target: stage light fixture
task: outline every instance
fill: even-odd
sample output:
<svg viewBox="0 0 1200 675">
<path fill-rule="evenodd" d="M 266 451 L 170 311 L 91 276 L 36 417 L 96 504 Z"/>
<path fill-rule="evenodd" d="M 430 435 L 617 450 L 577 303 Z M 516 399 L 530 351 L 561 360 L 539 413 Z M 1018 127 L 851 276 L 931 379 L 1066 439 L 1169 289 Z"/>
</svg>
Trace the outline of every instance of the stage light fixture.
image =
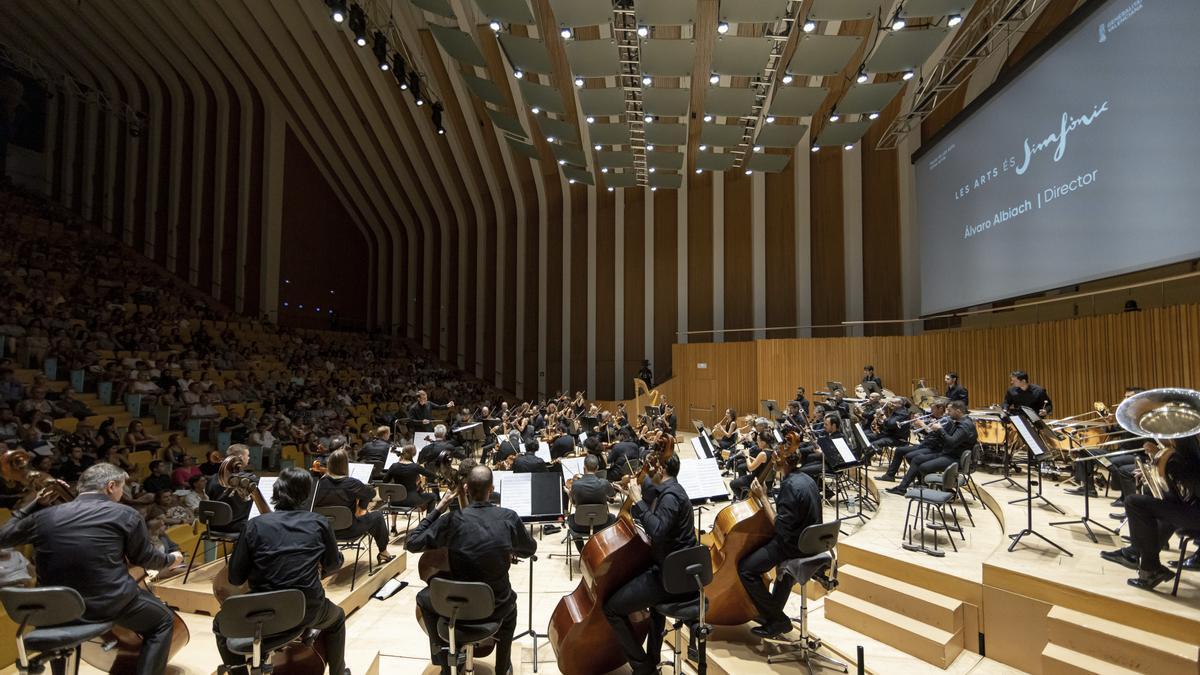
<svg viewBox="0 0 1200 675">
<path fill-rule="evenodd" d="M 869 77 L 864 68 L 865 67 L 860 66 L 856 79 L 857 84 L 863 84 L 868 83 Z"/>
<path fill-rule="evenodd" d="M 580 77 L 576 77 L 574 80 L 574 85 L 578 88 L 582 88 L 584 85 L 584 79 Z"/>
<path fill-rule="evenodd" d="M 398 52 L 392 53 L 392 65 L 391 70 L 402 91 L 407 89 L 406 74 L 406 63 L 404 57 Z"/>
<path fill-rule="evenodd" d="M 761 153 L 763 150 L 763 146 L 759 145 L 755 145 L 754 147 L 753 145 L 753 152 L 757 153 Z"/>
<path fill-rule="evenodd" d="M 585 120 L 587 124 L 591 124 L 595 123 L 595 117 L 590 115 L 585 118 Z"/>
<path fill-rule="evenodd" d="M 611 186 L 610 185 L 607 189 L 608 192 L 613 192 L 615 188 Z"/>
<path fill-rule="evenodd" d="M 531 108 L 531 113 L 534 115 L 539 115 L 541 111 L 539 107 L 535 106 Z"/>
<path fill-rule="evenodd" d="M 345 0 L 330 0 L 329 4 L 331 12 L 331 19 L 336 23 L 343 23 L 346 19 L 347 9 Z"/>
<path fill-rule="evenodd" d="M 489 22 L 489 26 L 492 31 L 498 33 L 502 30 L 502 24 L 497 20 L 494 19 Z"/>
<path fill-rule="evenodd" d="M 899 15 L 899 7 L 892 19 L 891 26 L 891 30 L 895 31 L 899 31 L 903 29 L 907 26 L 906 20 Z"/>
<path fill-rule="evenodd" d="M 648 37 L 650 31 L 648 26 L 644 25 L 639 25 L 637 29 L 637 35 L 642 38 Z"/>
<path fill-rule="evenodd" d="M 905 81 L 911 80 L 915 74 L 913 70 L 908 70 L 902 75 L 902 79 Z"/>
<path fill-rule="evenodd" d="M 651 192 L 655 192 L 657 191 L 657 187 L 651 187 Z"/>
<path fill-rule="evenodd" d="M 367 45 L 366 34 L 367 27 L 365 13 L 361 6 L 356 3 L 350 6 L 349 19 L 349 27 L 354 36 L 355 44 L 361 47 Z"/>
<path fill-rule="evenodd" d="M 789 73 L 785 73 L 785 74 L 782 78 L 782 83 L 786 85 L 792 83 L 794 79 L 793 75 Z"/>
<path fill-rule="evenodd" d="M 654 167 L 650 167 L 648 170 L 649 173 L 654 173 L 656 172 L 656 168 Z"/>
<path fill-rule="evenodd" d="M 706 151 L 708 147 L 706 144 L 700 144 L 697 149 L 701 152 L 702 152 Z"/>
<path fill-rule="evenodd" d="M 767 116 L 764 121 L 768 124 L 773 124 L 775 121 L 775 117 L 773 116 Z"/>
<path fill-rule="evenodd" d="M 415 71 L 410 70 L 408 74 L 408 88 L 418 103 L 418 105 L 421 105 L 423 101 L 421 94 L 421 83 L 419 74 Z"/>
<path fill-rule="evenodd" d="M 643 86 L 648 86 L 652 83 L 652 79 L 651 76 L 646 75 L 648 76 L 643 76 L 641 81 L 642 81 Z"/>
<path fill-rule="evenodd" d="M 874 120 L 878 119 L 880 113 L 876 112 L 872 112 L 868 114 L 868 119 L 870 120 Z"/>
<path fill-rule="evenodd" d="M 515 79 L 523 79 L 524 75 L 523 71 L 519 69 L 516 69 L 513 74 Z"/>
<path fill-rule="evenodd" d="M 608 173 L 609 171 L 608 167 L 602 167 L 601 170 L 602 173 Z"/>
<path fill-rule="evenodd" d="M 559 165 L 562 166 L 566 164 L 566 160 L 564 159 L 559 159 L 558 162 Z"/>
<path fill-rule="evenodd" d="M 819 148 L 820 149 L 818 145 L 815 144 L 811 146 L 810 151 L 810 152 L 815 153 L 819 152 Z"/>
<path fill-rule="evenodd" d="M 962 16 L 957 14 L 949 16 L 947 23 L 948 27 L 955 27 L 962 23 Z"/>
<path fill-rule="evenodd" d="M 729 32 L 730 27 L 728 23 L 724 21 L 720 21 L 717 25 L 716 29 L 719 34 L 723 35 Z"/>
<path fill-rule="evenodd" d="M 560 35 L 564 40 L 571 39 L 572 35 L 573 35 L 572 30 L 568 27 L 563 27 L 560 31 Z"/>
<path fill-rule="evenodd" d="M 388 62 L 388 41 L 385 35 L 379 31 L 375 31 L 373 38 L 373 52 L 375 55 L 380 69 L 384 71 L 388 70 L 390 66 Z"/>
<path fill-rule="evenodd" d="M 594 150 L 599 151 L 602 149 L 602 145 L 600 144 L 595 144 L 594 146 Z"/>
<path fill-rule="evenodd" d="M 817 26 L 816 22 L 810 19 L 804 23 L 803 28 L 804 33 L 811 33 L 816 30 Z"/>
<path fill-rule="evenodd" d="M 710 75 L 709 80 L 710 84 L 715 85 L 719 84 L 720 80 L 720 76 L 715 72 Z"/>
<path fill-rule="evenodd" d="M 696 174 L 701 174 L 703 173 L 703 169 L 701 168 L 696 168 L 695 171 Z"/>
<path fill-rule="evenodd" d="M 708 123 L 712 122 L 713 118 L 714 117 L 710 114 L 705 114 L 703 117 L 703 122 Z"/>
<path fill-rule="evenodd" d="M 437 131 L 438 135 L 445 135 L 442 118 L 442 114 L 444 110 L 444 106 L 439 102 L 434 102 L 431 107 L 431 119 Z"/>
<path fill-rule="evenodd" d="M 645 115 L 642 120 L 646 123 L 652 123 L 654 120 L 654 116 L 652 115 Z"/>
<path fill-rule="evenodd" d="M 847 151 L 852 151 L 854 148 L 854 144 L 850 143 L 852 144 L 846 144 L 843 148 Z"/>
<path fill-rule="evenodd" d="M 575 184 L 576 180 L 572 178 L 573 179 L 569 179 L 569 184 Z"/>
<path fill-rule="evenodd" d="M 745 175 L 750 175 L 752 174 L 752 170 L 748 169 L 747 168 L 744 172 Z"/>
<path fill-rule="evenodd" d="M 647 144 L 645 148 L 646 151 L 653 151 L 655 146 L 652 144 Z"/>
<path fill-rule="evenodd" d="M 556 137 L 552 135 L 546 137 L 546 141 L 549 143 L 553 143 L 556 141 Z"/>
<path fill-rule="evenodd" d="M 838 122 L 840 119 L 840 115 L 835 112 L 830 114 L 829 119 L 830 122 Z"/>
</svg>

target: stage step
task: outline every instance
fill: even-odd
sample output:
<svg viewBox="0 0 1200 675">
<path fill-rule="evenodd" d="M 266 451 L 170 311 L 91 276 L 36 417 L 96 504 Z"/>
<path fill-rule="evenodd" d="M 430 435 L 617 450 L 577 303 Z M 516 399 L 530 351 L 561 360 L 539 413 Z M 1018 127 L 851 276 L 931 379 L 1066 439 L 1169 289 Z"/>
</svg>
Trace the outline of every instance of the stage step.
<svg viewBox="0 0 1200 675">
<path fill-rule="evenodd" d="M 963 603 L 959 600 L 887 576 L 864 568 L 851 565 L 845 565 L 838 568 L 839 592 L 854 596 L 873 604 L 951 633 L 963 630 Z"/>
<path fill-rule="evenodd" d="M 1180 641 L 1059 606 L 1054 606 L 1047 616 L 1047 646 L 1043 654 L 1043 664 L 1057 662 L 1058 651 L 1047 657 L 1052 647 L 1081 654 L 1109 669 L 1091 671 L 1120 673 L 1135 672 L 1151 675 L 1170 675 L 1178 673 L 1197 674 L 1197 665 L 1200 661 L 1200 648 L 1197 644 Z M 1080 673 L 1078 661 L 1068 660 L 1066 665 L 1045 668 L 1044 673 Z"/>
<path fill-rule="evenodd" d="M 1129 669 L 1114 665 L 1104 660 L 1051 643 L 1047 643 L 1041 654 L 1042 675 L 1138 675 L 1139 671 Z"/>
<path fill-rule="evenodd" d="M 838 591 L 827 596 L 824 601 L 824 613 L 826 618 L 891 646 L 940 668 L 947 668 L 963 650 L 963 634 L 961 626 L 955 631 L 948 631 L 921 621 L 905 614 L 876 604 L 868 600 L 841 591 L 840 586 Z"/>
</svg>

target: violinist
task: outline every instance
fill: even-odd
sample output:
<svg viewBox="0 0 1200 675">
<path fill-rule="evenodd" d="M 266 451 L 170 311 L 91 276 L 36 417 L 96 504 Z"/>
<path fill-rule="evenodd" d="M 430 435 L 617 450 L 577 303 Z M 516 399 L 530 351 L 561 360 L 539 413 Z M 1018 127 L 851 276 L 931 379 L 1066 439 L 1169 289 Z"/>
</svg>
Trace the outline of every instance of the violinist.
<svg viewBox="0 0 1200 675">
<path fill-rule="evenodd" d="M 469 472 L 461 489 L 469 496 L 471 504 L 442 517 L 451 502 L 457 499 L 459 490 L 448 491 L 430 512 L 410 533 L 405 547 L 413 553 L 438 548 L 447 549 L 450 569 L 448 578 L 458 581 L 487 583 L 493 590 L 496 609 L 488 620 L 501 623 L 496 636 L 496 673 L 510 673 L 511 648 L 517 620 L 517 602 L 508 577 L 513 556 L 528 558 L 536 552 L 537 543 L 529 534 L 516 513 L 490 502 L 493 486 L 492 470 L 477 464 Z M 417 603 L 427 627 L 432 661 L 436 665 L 440 665 L 442 674 L 448 674 L 447 643 L 439 637 L 435 620 L 430 625 L 430 618 L 437 616 L 433 609 L 430 589 L 426 587 L 417 594 Z"/>
<path fill-rule="evenodd" d="M 552 461 L 564 457 L 572 455 L 576 452 L 575 439 L 564 430 L 560 428 L 555 430 L 556 434 L 550 442 L 550 454 Z"/>
<path fill-rule="evenodd" d="M 345 639 L 345 614 L 341 608 L 326 598 L 320 578 L 335 572 L 341 567 L 343 559 L 329 521 L 308 509 L 313 488 L 311 474 L 300 468 L 290 467 L 283 470 L 276 481 L 271 499 L 273 510 L 258 516 L 248 523 L 229 560 L 229 582 L 236 585 L 248 583 L 250 592 L 264 592 L 289 589 L 300 589 L 305 595 L 304 626 L 324 632 L 325 658 L 331 675 L 343 675 L 346 671 L 344 663 Z M 231 666 L 243 663 L 245 658 L 228 651 L 225 638 L 214 621 L 214 635 L 224 664 Z"/>
<path fill-rule="evenodd" d="M 423 511 L 437 499 L 436 495 L 423 489 L 427 481 L 437 481 L 437 476 L 414 461 L 415 447 L 409 443 L 399 450 L 399 459 L 384 473 L 384 482 L 404 485 L 407 494 L 403 501 L 391 505 L 396 506 L 411 506 Z"/>
<path fill-rule="evenodd" d="M 462 449 L 447 440 L 447 427 L 443 424 L 438 424 L 434 429 L 434 441 L 422 448 L 418 456 L 418 463 L 426 466 L 435 461 L 445 453 L 451 456 L 462 458 L 465 454 Z"/>
<path fill-rule="evenodd" d="M 807 526 L 822 523 L 821 495 L 816 482 L 808 475 L 799 471 L 800 453 L 784 454 L 776 464 L 782 475 L 774 509 L 774 537 L 766 544 L 738 562 L 739 577 L 749 596 L 759 611 L 763 625 L 752 629 L 754 634 L 764 638 L 774 637 L 790 631 L 792 623 L 783 610 L 796 579 L 785 573 L 776 578 L 773 589 L 769 593 L 763 581 L 763 575 L 784 561 L 803 556 L 798 547 L 800 535 Z M 761 503 L 768 504 L 764 486 L 756 480 L 749 489 L 758 496 Z"/>
<path fill-rule="evenodd" d="M 1176 530 L 1200 528 L 1200 440 L 1195 436 L 1174 439 L 1173 452 L 1166 461 L 1164 476 L 1167 488 L 1160 498 L 1147 494 L 1131 494 L 1125 501 L 1131 545 L 1117 550 L 1100 552 L 1103 558 L 1137 571 L 1138 577 L 1126 580 L 1129 585 L 1150 591 L 1163 582 L 1174 578 L 1175 572 L 1161 563 L 1160 554 Z M 1183 561 L 1183 569 L 1188 570 L 1200 570 L 1200 561 L 1194 555 Z M 1153 457 L 1157 452 L 1164 452 L 1153 442 L 1145 442 L 1145 451 Z M 1153 468 L 1155 464 L 1143 464 Z"/>
<path fill-rule="evenodd" d="M 213 526 L 212 530 L 224 533 L 240 533 L 244 528 L 250 513 L 252 502 L 236 495 L 230 490 L 220 484 L 218 474 L 214 473 L 209 479 L 205 489 L 208 500 L 223 502 L 231 508 L 232 518 L 229 523 L 219 528 Z M 249 447 L 242 444 L 232 444 L 226 450 L 226 458 L 239 457 L 244 467 L 249 465 Z"/>
<path fill-rule="evenodd" d="M 665 426 L 671 436 L 673 437 L 677 436 L 678 423 L 678 419 L 676 414 L 674 405 L 669 403 L 662 404 L 662 419 Z"/>
<path fill-rule="evenodd" d="M 349 455 L 344 449 L 339 449 L 330 455 L 327 462 L 327 474 L 318 479 L 313 500 L 313 508 L 342 506 L 348 508 L 355 516 L 353 525 L 340 533 L 346 536 L 358 536 L 369 532 L 377 545 L 377 561 L 382 565 L 396 557 L 388 553 L 387 549 L 389 541 L 388 527 L 383 513 L 379 511 L 365 512 L 375 496 L 375 488 L 363 484 L 359 479 L 349 476 Z"/>
<path fill-rule="evenodd" d="M 607 479 L 600 475 L 600 468 L 598 458 L 594 455 L 588 455 L 584 461 L 585 474 L 572 480 L 568 493 L 570 500 L 575 506 L 591 504 L 607 504 L 609 499 L 617 494 L 614 487 Z M 588 528 L 576 525 L 573 513 L 568 519 L 568 525 L 573 533 L 584 535 L 588 534 Z M 610 514 L 606 522 L 594 530 L 598 531 L 611 525 L 616 521 L 615 516 Z M 576 538 L 575 543 L 577 548 L 581 551 L 584 544 L 583 539 Z"/>
<path fill-rule="evenodd" d="M 630 514 L 642 524 L 651 544 L 651 567 L 614 592 L 604 604 L 604 613 L 634 675 L 650 675 L 657 672 L 666 617 L 654 610 L 656 605 L 672 601 L 681 601 L 693 595 L 676 596 L 665 591 L 661 576 L 661 565 L 670 553 L 695 546 L 697 542 L 695 533 L 693 508 L 683 487 L 676 481 L 681 465 L 678 455 L 672 454 L 660 463 L 650 478 L 655 488 L 653 501 L 647 501 L 649 495 L 643 496 L 642 486 L 631 480 L 622 490 L 635 501 Z M 647 610 L 651 616 L 646 648 L 635 638 L 629 615 Z"/>
<path fill-rule="evenodd" d="M 635 467 L 640 466 L 641 449 L 633 440 L 634 436 L 632 430 L 626 428 L 621 430 L 618 436 L 620 440 L 612 446 L 607 457 L 608 477 L 610 481 L 614 481 L 632 472 Z"/>
<path fill-rule="evenodd" d="M 512 431 L 497 445 L 492 457 L 493 463 L 498 467 L 503 467 L 504 470 L 509 470 L 513 460 L 516 456 L 522 452 L 523 446 L 519 433 Z"/>
<path fill-rule="evenodd" d="M 769 440 L 770 436 L 766 428 L 767 421 L 760 417 L 757 425 L 761 431 L 756 430 L 749 456 L 747 460 L 744 474 L 730 482 L 730 487 L 736 498 L 743 499 L 754 480 L 764 480 L 770 469 L 770 464 L 774 452 Z"/>
<path fill-rule="evenodd" d="M 154 675 L 165 672 L 173 629 L 173 613 L 148 590 L 140 589 L 128 571 L 127 563 L 150 569 L 162 569 L 179 566 L 184 558 L 180 552 L 165 553 L 156 549 L 148 534 L 145 522 L 135 509 L 119 503 L 129 475 L 110 463 L 97 463 L 83 472 L 78 483 L 78 497 L 66 503 L 50 506 L 54 493 L 49 489 L 42 490 L 34 501 L 13 511 L 12 518 L 0 528 L 0 547 L 10 547 L 28 544 L 34 545 L 38 586 L 69 586 L 79 592 L 85 603 L 83 619 L 90 622 L 109 621 L 138 633 L 144 640 L 137 662 L 136 673 Z"/>
<path fill-rule="evenodd" d="M 599 470 L 605 472 L 601 477 L 607 476 L 607 465 L 606 463 L 607 449 L 606 445 L 597 436 L 589 436 L 583 443 L 583 447 L 586 455 L 593 456 L 597 458 Z"/>
</svg>

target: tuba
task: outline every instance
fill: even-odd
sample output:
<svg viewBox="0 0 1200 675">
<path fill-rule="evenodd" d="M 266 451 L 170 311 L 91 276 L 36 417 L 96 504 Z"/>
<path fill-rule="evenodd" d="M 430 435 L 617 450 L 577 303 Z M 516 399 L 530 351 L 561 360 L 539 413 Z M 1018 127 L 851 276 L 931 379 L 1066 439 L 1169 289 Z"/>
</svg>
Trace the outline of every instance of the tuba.
<svg viewBox="0 0 1200 675">
<path fill-rule="evenodd" d="M 1136 435 L 1152 439 L 1158 446 L 1158 451 L 1153 454 L 1149 461 L 1139 459 L 1137 463 L 1147 487 L 1153 496 L 1160 499 L 1174 488 L 1167 478 L 1166 466 L 1174 452 L 1174 448 L 1162 442 L 1194 435 L 1200 432 L 1200 391 L 1178 388 L 1161 388 L 1138 393 L 1122 402 L 1116 410 L 1116 421 L 1124 429 Z M 1196 495 L 1178 495 L 1188 500 Z"/>
</svg>

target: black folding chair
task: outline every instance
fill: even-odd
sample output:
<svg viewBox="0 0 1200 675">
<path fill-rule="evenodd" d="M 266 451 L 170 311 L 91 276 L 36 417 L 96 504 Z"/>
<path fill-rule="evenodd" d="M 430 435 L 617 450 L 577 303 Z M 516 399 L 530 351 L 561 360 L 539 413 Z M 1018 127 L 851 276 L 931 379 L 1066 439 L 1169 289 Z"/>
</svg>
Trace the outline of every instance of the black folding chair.
<svg viewBox="0 0 1200 675">
<path fill-rule="evenodd" d="M 608 521 L 609 513 L 607 504 L 582 504 L 575 506 L 573 514 L 574 521 L 577 526 L 589 528 L 587 533 L 581 533 L 573 531 L 568 524 L 564 538 L 570 580 L 573 580 L 573 566 L 575 541 L 582 542 L 581 546 L 585 544 L 595 533 L 597 527 L 603 525 Z"/>
<path fill-rule="evenodd" d="M 784 649 L 781 653 L 768 656 L 768 663 L 772 664 L 793 659 L 805 664 L 810 672 L 817 666 L 849 672 L 846 664 L 819 653 L 822 643 L 821 639 L 808 631 L 808 603 L 807 582 L 816 578 L 828 592 L 837 587 L 837 564 L 836 547 L 840 532 L 840 522 L 836 521 L 808 526 L 802 531 L 797 546 L 802 555 L 797 558 L 786 560 L 777 566 L 777 578 L 785 573 L 801 585 L 801 608 L 799 617 L 792 617 L 792 622 L 800 631 L 799 637 L 794 640 L 772 638 L 765 641 Z"/>
<path fill-rule="evenodd" d="M 186 584 L 191 571 L 197 560 L 197 554 L 204 542 L 221 543 L 225 561 L 228 565 L 229 546 L 237 543 L 241 533 L 234 531 L 214 531 L 214 528 L 220 528 L 229 524 L 233 518 L 232 509 L 228 504 L 218 501 L 202 500 L 197 507 L 197 520 L 204 526 L 204 530 L 197 539 L 182 582 Z"/>
<path fill-rule="evenodd" d="M 693 547 L 673 552 L 664 559 L 661 574 L 664 588 L 667 592 L 678 595 L 697 593 L 696 597 L 681 601 L 664 603 L 655 606 L 655 610 L 673 620 L 672 630 L 676 633 L 673 647 L 675 675 L 681 673 L 682 659 L 681 633 L 684 625 L 688 626 L 691 636 L 696 642 L 698 670 L 701 675 L 707 673 L 707 662 L 706 643 L 712 628 L 704 622 L 706 603 L 704 589 L 713 579 L 711 554 L 707 546 L 698 545 Z"/>
<path fill-rule="evenodd" d="M 45 663 L 50 662 L 57 672 L 65 672 L 69 658 L 74 657 L 74 670 L 78 672 L 80 645 L 112 630 L 112 622 L 80 623 L 86 605 L 78 591 L 68 587 L 15 588 L 0 588 L 0 601 L 11 619 L 19 624 L 16 634 L 17 668 L 21 674 L 43 672 Z M 33 630 L 25 632 L 26 626 L 34 626 Z"/>
<path fill-rule="evenodd" d="M 355 524 L 355 517 L 349 508 L 342 506 L 332 506 L 330 507 L 316 507 L 315 512 L 327 518 L 334 532 L 339 550 L 355 550 L 355 561 L 352 576 L 351 592 L 353 591 L 356 583 L 358 567 L 365 540 L 365 547 L 368 554 L 368 575 L 374 574 L 372 552 L 373 542 L 369 532 L 364 532 L 360 534 L 353 534 L 347 531 Z"/>
<path fill-rule="evenodd" d="M 438 635 L 449 643 L 449 653 L 447 659 L 453 675 L 460 673 L 474 673 L 473 662 L 474 649 L 477 644 L 494 637 L 500 627 L 500 621 L 489 620 L 495 610 L 494 593 L 486 583 L 453 581 L 438 577 L 430 580 L 431 601 L 438 618 L 436 628 Z M 458 653 L 461 648 L 465 649 L 465 659 L 460 672 Z"/>
<path fill-rule="evenodd" d="M 397 504 L 407 498 L 407 489 L 404 485 L 389 483 L 372 483 L 376 489 L 383 506 L 378 510 L 390 519 L 390 531 L 393 536 L 398 533 L 396 526 L 398 515 L 404 515 L 406 519 L 405 535 L 407 536 L 411 523 L 412 515 L 417 508 L 416 506 L 405 506 Z"/>
<path fill-rule="evenodd" d="M 305 598 L 303 592 L 297 589 L 233 595 L 223 603 L 215 619 L 216 631 L 226 639 L 226 645 L 229 651 L 248 658 L 251 675 L 269 672 L 272 654 L 302 636 L 304 632 L 302 624 L 305 614 Z M 218 672 L 231 672 L 227 665 Z"/>
</svg>

